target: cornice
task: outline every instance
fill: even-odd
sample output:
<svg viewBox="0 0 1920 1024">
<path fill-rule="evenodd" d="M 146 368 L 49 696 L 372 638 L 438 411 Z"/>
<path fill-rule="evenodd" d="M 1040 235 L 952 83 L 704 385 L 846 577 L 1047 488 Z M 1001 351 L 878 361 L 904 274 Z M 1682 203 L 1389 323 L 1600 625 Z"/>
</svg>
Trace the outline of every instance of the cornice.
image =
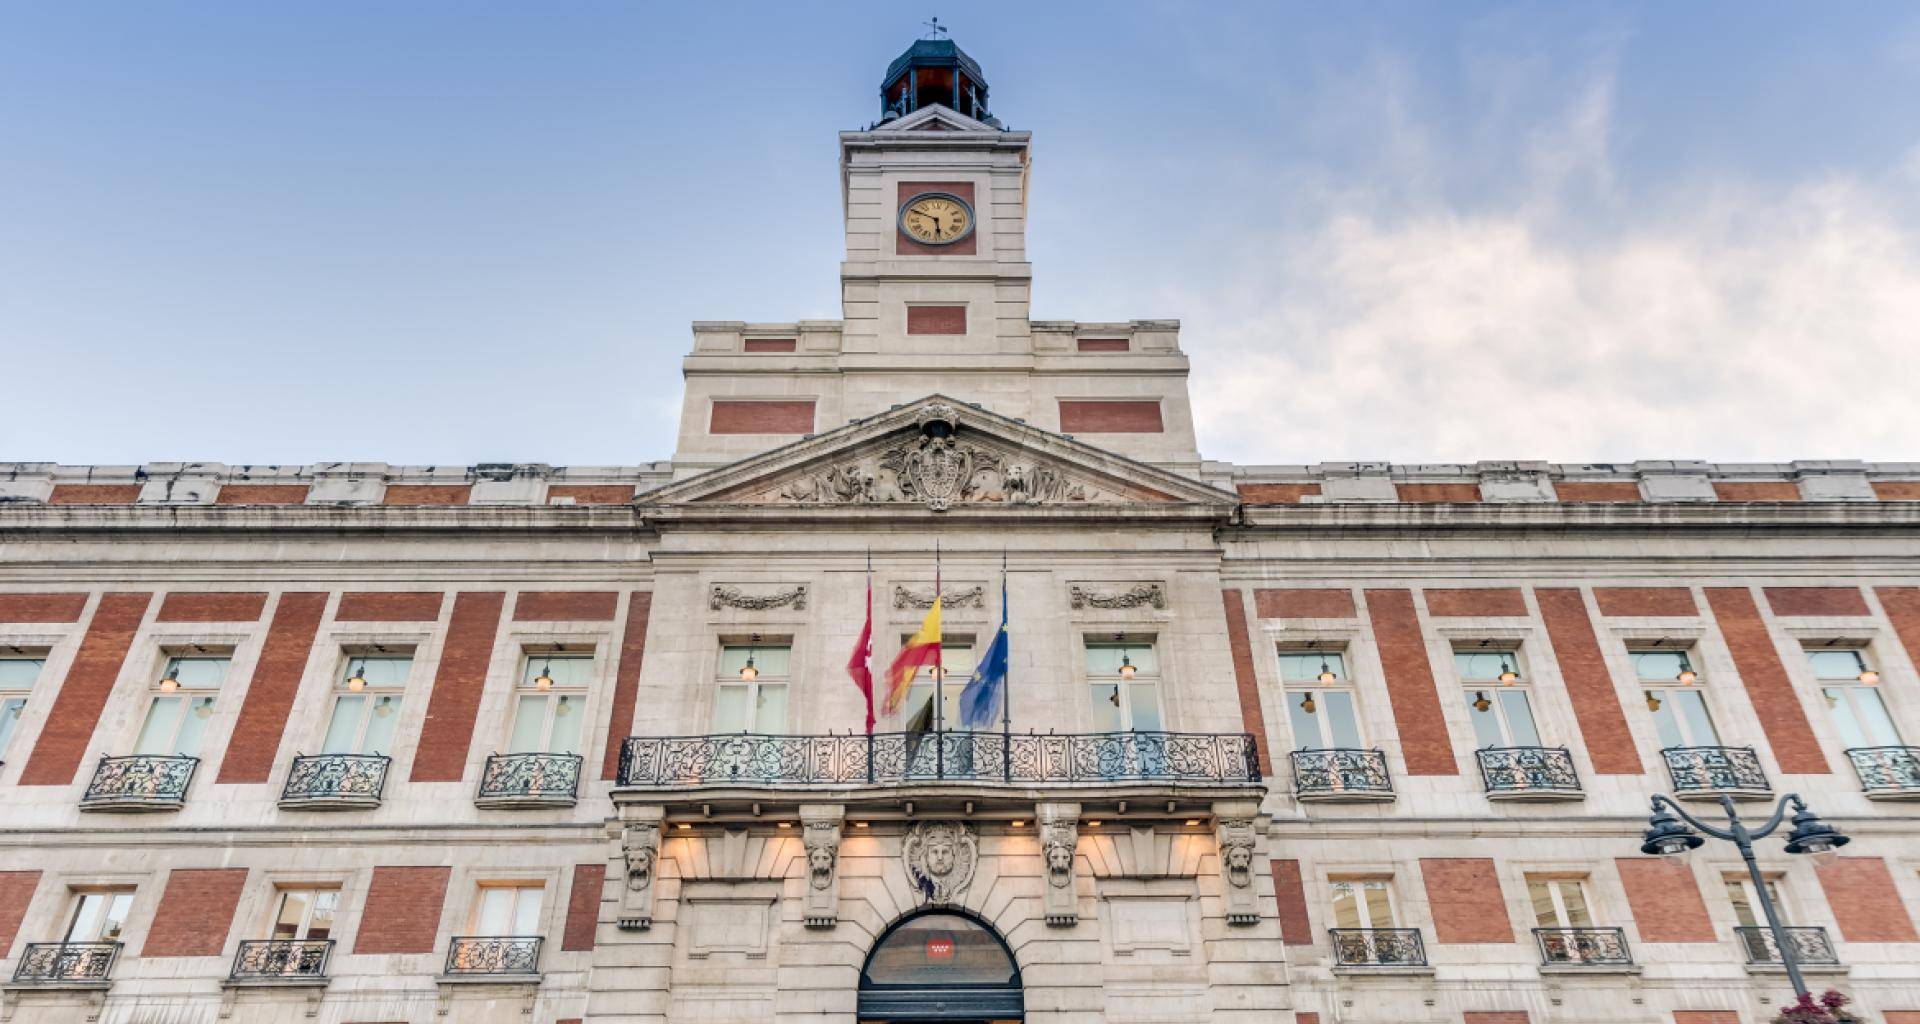
<svg viewBox="0 0 1920 1024">
<path fill-rule="evenodd" d="M 1915 529 L 1920 526 L 1920 502 L 1806 502 L 1764 503 L 1422 503 L 1364 502 L 1241 506 L 1235 518 L 1239 534 L 1246 539 L 1300 533 L 1338 535 L 1381 533 L 1428 537 L 1450 532 L 1523 534 L 1527 532 L 1638 531 L 1672 532 L 1678 530 L 1726 531 Z"/>
</svg>

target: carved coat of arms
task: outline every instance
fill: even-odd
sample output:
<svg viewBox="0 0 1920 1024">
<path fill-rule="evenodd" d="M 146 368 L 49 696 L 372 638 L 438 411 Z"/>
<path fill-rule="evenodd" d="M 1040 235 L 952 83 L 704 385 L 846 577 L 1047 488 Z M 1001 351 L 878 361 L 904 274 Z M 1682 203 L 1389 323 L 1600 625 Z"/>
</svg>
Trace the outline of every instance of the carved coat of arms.
<svg viewBox="0 0 1920 1024">
<path fill-rule="evenodd" d="M 922 901 L 928 903 L 954 903 L 971 883 L 978 860 L 978 839 L 969 825 L 956 821 L 928 821 L 916 823 L 906 835 L 903 856 L 909 879 Z"/>
</svg>

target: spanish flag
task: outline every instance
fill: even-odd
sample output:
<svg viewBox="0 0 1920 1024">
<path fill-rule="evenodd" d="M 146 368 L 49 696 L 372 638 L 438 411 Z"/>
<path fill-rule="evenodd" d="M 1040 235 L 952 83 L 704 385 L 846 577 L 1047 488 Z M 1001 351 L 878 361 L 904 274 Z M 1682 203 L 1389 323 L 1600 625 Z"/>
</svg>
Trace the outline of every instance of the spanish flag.
<svg viewBox="0 0 1920 1024">
<path fill-rule="evenodd" d="M 887 688 L 884 706 L 886 713 L 891 715 L 898 712 L 913 680 L 923 666 L 939 666 L 941 647 L 941 595 L 936 593 L 935 599 L 919 630 L 907 640 L 900 652 L 888 667 L 886 675 Z"/>
</svg>

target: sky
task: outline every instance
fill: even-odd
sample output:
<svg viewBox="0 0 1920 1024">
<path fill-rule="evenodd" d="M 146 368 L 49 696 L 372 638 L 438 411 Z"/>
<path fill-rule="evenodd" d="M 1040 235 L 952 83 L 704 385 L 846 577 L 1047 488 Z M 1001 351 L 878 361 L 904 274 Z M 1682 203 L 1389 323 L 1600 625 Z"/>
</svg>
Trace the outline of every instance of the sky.
<svg viewBox="0 0 1920 1024">
<path fill-rule="evenodd" d="M 150 461 L 633 464 L 671 456 L 691 320 L 837 319 L 841 235 L 836 133 L 874 120 L 880 74 L 934 14 L 985 70 L 1002 121 L 1035 134 L 1030 233 L 1035 319 L 1181 318 L 1203 454 L 1242 463 L 1861 459 L 1920 461 L 1920 5 L 1904 3 L 1368 4 L 977 3 L 912 11 L 898 4 L 190 2 L 0 3 L 0 461 L 124 464 Z"/>
</svg>

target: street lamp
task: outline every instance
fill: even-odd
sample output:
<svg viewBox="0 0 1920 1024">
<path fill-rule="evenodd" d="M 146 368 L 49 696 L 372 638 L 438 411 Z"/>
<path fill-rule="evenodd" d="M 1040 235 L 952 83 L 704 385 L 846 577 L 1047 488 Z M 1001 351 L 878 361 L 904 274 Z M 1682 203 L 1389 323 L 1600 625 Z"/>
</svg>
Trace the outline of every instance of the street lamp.
<svg viewBox="0 0 1920 1024">
<path fill-rule="evenodd" d="M 1797 996 L 1809 995 L 1793 949 L 1787 938 L 1754 855 L 1753 841 L 1770 837 L 1783 823 L 1789 805 L 1794 811 L 1785 849 L 1789 854 L 1809 854 L 1823 861 L 1851 839 L 1819 818 L 1796 793 L 1782 797 L 1767 823 L 1755 832 L 1748 829 L 1740 819 L 1730 796 L 1722 795 L 1720 801 L 1729 823 L 1724 830 L 1698 820 L 1666 795 L 1653 795 L 1648 829 L 1644 833 L 1641 851 L 1649 855 L 1684 854 L 1704 844 L 1701 834 L 1736 844 L 1746 864 L 1754 891 L 1787 974 Z"/>
</svg>

